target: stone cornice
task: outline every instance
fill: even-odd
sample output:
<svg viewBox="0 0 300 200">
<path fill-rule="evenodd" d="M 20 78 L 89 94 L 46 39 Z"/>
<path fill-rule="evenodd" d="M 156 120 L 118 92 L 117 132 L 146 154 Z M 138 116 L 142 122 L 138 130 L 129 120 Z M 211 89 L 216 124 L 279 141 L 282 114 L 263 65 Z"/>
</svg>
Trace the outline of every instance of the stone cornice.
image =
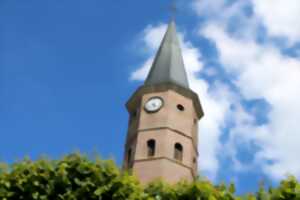
<svg viewBox="0 0 300 200">
<path fill-rule="evenodd" d="M 194 172 L 193 168 L 186 165 L 181 162 L 174 159 L 170 159 L 170 158 L 163 156 L 159 156 L 161 157 L 151 157 L 143 159 L 139 159 L 133 160 L 134 163 L 139 162 L 146 162 L 151 161 L 164 159 L 176 164 L 181 166 L 191 171 L 191 173 L 194 179 L 195 178 L 196 178 L 197 175 Z"/>
<path fill-rule="evenodd" d="M 147 86 L 144 85 L 139 87 L 127 102 L 126 106 L 129 112 L 130 112 L 135 109 L 139 102 L 142 95 L 155 92 L 161 92 L 169 90 L 172 90 L 188 98 L 192 99 L 195 109 L 198 119 L 202 118 L 204 114 L 199 98 L 197 94 L 191 90 L 180 86 L 173 83 L 164 83 L 160 84 Z"/>
</svg>

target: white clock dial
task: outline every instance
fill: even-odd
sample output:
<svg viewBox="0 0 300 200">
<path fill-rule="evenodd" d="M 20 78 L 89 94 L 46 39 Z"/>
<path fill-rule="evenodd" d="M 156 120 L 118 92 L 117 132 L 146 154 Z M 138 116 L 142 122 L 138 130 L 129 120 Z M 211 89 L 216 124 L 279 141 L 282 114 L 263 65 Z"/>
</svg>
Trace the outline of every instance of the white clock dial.
<svg viewBox="0 0 300 200">
<path fill-rule="evenodd" d="M 149 99 L 145 104 L 145 110 L 148 112 L 156 112 L 163 106 L 163 102 L 162 98 L 158 97 L 153 97 Z"/>
</svg>

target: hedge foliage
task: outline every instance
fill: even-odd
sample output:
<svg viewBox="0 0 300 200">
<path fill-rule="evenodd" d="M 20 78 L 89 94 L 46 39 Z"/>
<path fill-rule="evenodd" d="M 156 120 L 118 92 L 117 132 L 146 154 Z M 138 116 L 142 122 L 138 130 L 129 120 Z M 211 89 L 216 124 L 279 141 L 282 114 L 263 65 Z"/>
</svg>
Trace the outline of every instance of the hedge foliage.
<svg viewBox="0 0 300 200">
<path fill-rule="evenodd" d="M 129 199 L 130 200 L 191 200 L 237 200 L 241 199 L 254 200 L 294 200 L 300 200 L 300 185 L 294 177 L 289 177 L 281 182 L 278 188 L 270 188 L 267 192 L 261 186 L 259 190 L 256 194 L 249 194 L 242 197 L 235 196 L 235 187 L 232 183 L 228 186 L 223 184 L 219 185 L 214 185 L 207 180 L 203 180 L 199 179 L 192 183 L 181 182 L 175 185 L 169 185 L 160 180 L 143 187 L 139 183 L 136 178 L 120 171 L 116 166 L 113 161 L 97 159 L 91 160 L 86 157 L 79 154 L 73 154 L 56 161 L 50 161 L 46 159 L 41 159 L 37 161 L 32 161 L 28 159 L 8 166 L 4 164 L 0 164 L 0 200 L 17 200 L 21 199 L 30 200 L 110 200 L 110 199 L 119 200 Z"/>
</svg>

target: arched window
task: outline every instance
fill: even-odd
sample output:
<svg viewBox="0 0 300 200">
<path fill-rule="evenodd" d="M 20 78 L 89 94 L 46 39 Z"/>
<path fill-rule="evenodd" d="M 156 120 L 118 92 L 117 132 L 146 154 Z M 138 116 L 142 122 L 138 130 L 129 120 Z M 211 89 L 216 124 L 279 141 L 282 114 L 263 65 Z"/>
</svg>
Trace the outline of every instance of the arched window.
<svg viewBox="0 0 300 200">
<path fill-rule="evenodd" d="M 155 147 L 156 143 L 155 140 L 151 139 L 152 140 L 148 140 L 147 143 L 147 150 L 148 152 L 147 153 L 148 157 L 151 157 L 155 155 Z"/>
<path fill-rule="evenodd" d="M 174 158 L 179 161 L 182 161 L 183 157 L 183 148 L 181 144 L 180 143 L 176 143 L 174 147 Z"/>
</svg>

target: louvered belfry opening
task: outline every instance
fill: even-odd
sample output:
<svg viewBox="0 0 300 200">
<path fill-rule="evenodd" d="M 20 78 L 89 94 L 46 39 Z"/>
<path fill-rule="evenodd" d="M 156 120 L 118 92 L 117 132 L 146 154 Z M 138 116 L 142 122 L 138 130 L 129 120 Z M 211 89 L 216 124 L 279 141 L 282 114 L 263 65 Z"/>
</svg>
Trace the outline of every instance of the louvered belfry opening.
<svg viewBox="0 0 300 200">
<path fill-rule="evenodd" d="M 176 143 L 174 146 L 174 159 L 179 160 L 177 161 L 182 161 L 183 159 L 183 148 L 181 144 L 180 143 Z"/>
</svg>

